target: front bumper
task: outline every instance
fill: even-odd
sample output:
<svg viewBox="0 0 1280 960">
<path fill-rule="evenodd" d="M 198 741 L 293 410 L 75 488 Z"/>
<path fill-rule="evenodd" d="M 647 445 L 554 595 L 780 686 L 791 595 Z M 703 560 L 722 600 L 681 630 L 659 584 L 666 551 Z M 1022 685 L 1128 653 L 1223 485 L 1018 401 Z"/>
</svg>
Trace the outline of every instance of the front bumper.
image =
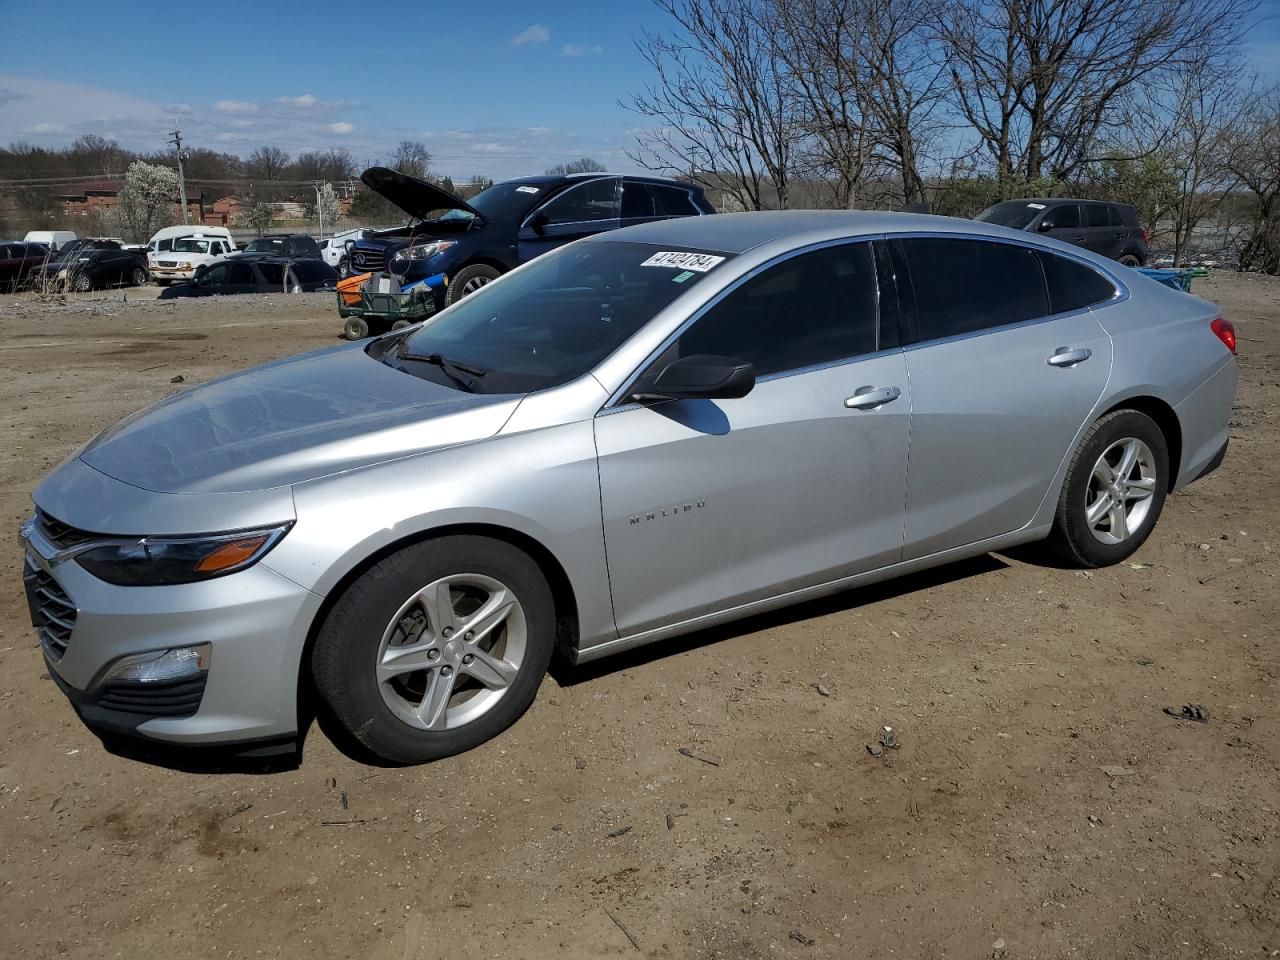
<svg viewBox="0 0 1280 960">
<path fill-rule="evenodd" d="M 183 270 L 176 268 L 170 268 L 155 266 L 149 266 L 149 273 L 153 279 L 174 280 L 189 280 L 193 278 L 195 273 L 195 268 Z"/>
<path fill-rule="evenodd" d="M 322 599 L 260 564 L 231 575 L 199 583 L 156 587 L 119 587 L 94 577 L 72 560 L 57 561 L 59 552 L 37 529 L 24 529 L 25 552 L 24 580 L 49 673 L 89 728 L 104 738 L 123 736 L 169 745 L 216 746 L 292 741 L 297 738 L 299 670 L 307 632 Z M 124 656 L 205 645 L 210 649 L 207 674 L 160 684 L 103 680 L 109 668 Z M 52 626 L 45 612 L 57 618 Z"/>
</svg>

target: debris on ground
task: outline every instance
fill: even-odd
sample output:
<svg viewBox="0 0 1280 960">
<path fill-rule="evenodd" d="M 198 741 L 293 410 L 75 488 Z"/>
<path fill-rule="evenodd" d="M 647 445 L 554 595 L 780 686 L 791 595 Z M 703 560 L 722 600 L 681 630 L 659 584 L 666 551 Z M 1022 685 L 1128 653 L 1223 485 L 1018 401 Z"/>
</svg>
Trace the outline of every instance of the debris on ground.
<svg viewBox="0 0 1280 960">
<path fill-rule="evenodd" d="M 690 747 L 679 747 L 678 752 L 682 755 L 715 766 L 721 766 L 721 759 L 719 756 L 702 753 Z"/>
<path fill-rule="evenodd" d="M 1116 778 L 1135 775 L 1137 771 L 1120 765 L 1104 765 L 1099 768 L 1107 777 Z"/>
<path fill-rule="evenodd" d="M 675 826 L 675 822 L 674 818 L 672 814 L 668 812 L 665 817 L 666 827 L 668 831 L 672 830 Z"/>
<path fill-rule="evenodd" d="M 185 383 L 185 377 L 180 374 L 171 378 L 170 383 L 174 384 L 178 384 Z"/>
<path fill-rule="evenodd" d="M 1208 715 L 1201 704 L 1183 704 L 1181 708 L 1167 707 L 1163 708 L 1163 712 L 1168 715 L 1179 719 L 1205 723 L 1209 721 Z"/>
<path fill-rule="evenodd" d="M 866 743 L 866 748 L 869 754 L 874 757 L 880 757 L 883 753 L 883 749 L 878 743 Z"/>
<path fill-rule="evenodd" d="M 830 697 L 830 690 L 824 685 L 820 683 L 811 684 L 816 690 L 821 697 Z"/>
<path fill-rule="evenodd" d="M 887 749 L 900 749 L 900 742 L 898 736 L 891 726 L 884 726 L 879 741 L 882 746 Z"/>
<path fill-rule="evenodd" d="M 1006 946 L 1004 938 L 997 938 L 992 945 L 992 954 L 993 960 L 999 960 L 1006 955 Z"/>
<path fill-rule="evenodd" d="M 632 831 L 633 827 L 631 824 L 610 832 L 606 836 L 611 839 L 619 838 L 627 834 Z"/>
<path fill-rule="evenodd" d="M 630 942 L 636 951 L 640 951 L 641 949 L 637 940 L 613 913 L 606 908 L 603 908 L 610 919 L 627 938 Z"/>
<path fill-rule="evenodd" d="M 793 930 L 789 935 L 789 939 L 794 940 L 799 943 L 806 946 L 811 946 L 816 942 L 814 938 L 809 937 L 797 930 Z"/>
</svg>

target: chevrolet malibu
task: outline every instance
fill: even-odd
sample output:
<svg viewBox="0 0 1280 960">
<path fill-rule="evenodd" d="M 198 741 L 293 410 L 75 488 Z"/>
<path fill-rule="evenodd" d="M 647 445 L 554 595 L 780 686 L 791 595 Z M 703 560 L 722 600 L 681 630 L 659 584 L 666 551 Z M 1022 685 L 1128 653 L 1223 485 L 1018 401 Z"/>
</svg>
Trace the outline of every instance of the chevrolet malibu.
<svg viewBox="0 0 1280 960">
<path fill-rule="evenodd" d="M 26 591 L 49 671 L 84 721 L 102 736 L 261 753 L 297 749 L 302 701 L 312 698 L 357 748 L 391 763 L 419 763 L 468 749 L 500 733 L 529 706 L 554 652 L 580 663 L 739 617 L 986 552 L 1042 539 L 1066 565 L 1095 568 L 1128 558 L 1152 532 L 1165 499 L 1222 462 L 1237 379 L 1234 330 L 1213 305 L 1052 239 L 966 221 L 884 213 L 790 212 L 675 219 L 591 237 L 526 264 L 414 328 L 269 364 L 183 392 L 104 431 L 37 487 L 35 516 L 23 526 Z"/>
</svg>

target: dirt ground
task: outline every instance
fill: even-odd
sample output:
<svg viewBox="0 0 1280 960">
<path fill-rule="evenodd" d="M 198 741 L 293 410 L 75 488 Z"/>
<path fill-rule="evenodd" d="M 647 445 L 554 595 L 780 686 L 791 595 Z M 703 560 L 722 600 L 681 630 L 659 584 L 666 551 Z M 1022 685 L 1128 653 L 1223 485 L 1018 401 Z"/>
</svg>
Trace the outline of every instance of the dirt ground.
<svg viewBox="0 0 1280 960">
<path fill-rule="evenodd" d="M 0 957 L 325 957 L 714 958 L 1199 958 L 1276 956 L 1280 951 L 1280 735 L 1276 663 L 1280 353 L 1280 280 L 1222 275 L 1200 282 L 1196 291 L 1219 302 L 1240 333 L 1243 378 L 1230 451 L 1221 471 L 1174 498 L 1136 562 L 1086 575 L 996 555 L 744 622 L 580 670 L 555 669 L 528 714 L 508 733 L 472 753 L 416 769 L 378 769 L 348 759 L 312 728 L 299 769 L 262 774 L 177 772 L 106 754 L 47 677 L 22 598 L 16 527 L 30 512 L 29 491 L 75 446 L 122 415 L 193 382 L 334 340 L 340 325 L 327 296 L 146 303 L 153 290 L 46 307 L 0 297 L 0 519 L 15 537 L 0 585 Z M 1179 722 L 1160 709 L 1189 702 L 1204 704 L 1209 723 Z M 874 759 L 865 747 L 889 723 L 902 745 Z M 721 758 L 717 766 L 680 754 L 681 746 Z"/>
</svg>

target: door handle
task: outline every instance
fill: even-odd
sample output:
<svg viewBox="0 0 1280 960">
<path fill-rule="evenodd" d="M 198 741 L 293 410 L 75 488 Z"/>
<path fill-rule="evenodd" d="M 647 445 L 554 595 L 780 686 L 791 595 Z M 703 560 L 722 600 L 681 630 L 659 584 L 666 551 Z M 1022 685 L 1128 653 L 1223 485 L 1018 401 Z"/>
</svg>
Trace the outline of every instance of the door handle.
<svg viewBox="0 0 1280 960">
<path fill-rule="evenodd" d="M 1074 349 L 1064 346 L 1059 346 L 1047 360 L 1048 364 L 1057 367 L 1069 367 L 1089 359 L 1093 355 L 1090 348 L 1080 348 Z"/>
<path fill-rule="evenodd" d="M 845 399 L 844 406 L 851 409 L 873 409 L 893 401 L 901 396 L 901 390 L 896 386 L 878 388 L 871 386 L 864 386 L 857 389 L 854 395 Z"/>
</svg>

